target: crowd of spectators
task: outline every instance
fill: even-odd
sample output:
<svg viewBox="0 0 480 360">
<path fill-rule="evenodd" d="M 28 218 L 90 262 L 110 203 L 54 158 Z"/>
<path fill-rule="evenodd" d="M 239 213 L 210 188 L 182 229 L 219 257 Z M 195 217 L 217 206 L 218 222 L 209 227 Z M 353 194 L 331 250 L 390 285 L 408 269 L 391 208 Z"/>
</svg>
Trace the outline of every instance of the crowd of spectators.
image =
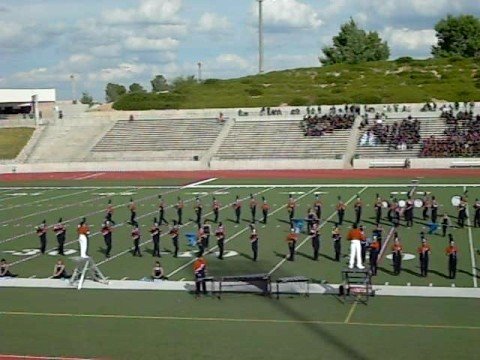
<svg viewBox="0 0 480 360">
<path fill-rule="evenodd" d="M 328 133 L 332 133 L 334 130 L 347 129 L 351 129 L 354 123 L 355 119 L 355 115 L 347 113 L 339 113 L 341 114 L 310 115 L 306 115 L 302 121 L 301 126 L 304 132 L 305 136 L 322 136 Z"/>
<path fill-rule="evenodd" d="M 420 156 L 423 157 L 467 157 L 480 156 L 480 115 L 474 116 L 473 111 L 462 111 L 454 115 L 451 109 L 442 113 L 441 117 L 445 119 L 447 127 L 444 131 L 444 136 L 440 137 L 433 136 L 423 141 L 423 144 Z"/>
<path fill-rule="evenodd" d="M 420 130 L 421 123 L 418 119 L 414 119 L 410 116 L 406 119 L 404 119 L 400 122 L 394 122 L 392 125 L 384 124 L 382 119 L 377 119 L 374 124 L 370 126 L 361 138 L 360 143 L 361 146 L 372 146 L 387 145 L 389 149 L 403 150 L 412 149 L 414 145 L 419 143 L 421 139 Z M 367 119 L 362 122 L 360 128 L 362 129 L 369 124 Z"/>
</svg>

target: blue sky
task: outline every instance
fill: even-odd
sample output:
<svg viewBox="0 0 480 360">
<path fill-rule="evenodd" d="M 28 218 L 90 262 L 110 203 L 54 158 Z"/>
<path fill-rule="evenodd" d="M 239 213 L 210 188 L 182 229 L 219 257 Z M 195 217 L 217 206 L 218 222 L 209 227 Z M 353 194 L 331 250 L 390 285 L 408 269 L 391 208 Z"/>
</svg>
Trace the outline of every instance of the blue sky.
<svg viewBox="0 0 480 360">
<path fill-rule="evenodd" d="M 0 0 L 0 87 L 56 87 L 59 99 L 71 98 L 69 77 L 73 73 L 78 80 L 78 92 L 87 91 L 98 100 L 103 101 L 105 85 L 110 81 L 127 85 L 137 81 L 149 89 L 149 80 L 156 74 L 164 74 L 170 81 L 178 76 L 196 75 L 198 62 L 203 63 L 203 78 L 228 78 L 257 73 L 258 66 L 257 0 L 84 0 L 80 1 L 62 0 Z M 407 56 L 426 59 L 435 40 L 434 23 L 448 14 L 469 14 L 480 15 L 480 0 L 264 0 L 265 48 L 265 71 L 298 67 L 319 66 L 318 57 L 323 46 L 329 45 L 332 37 L 338 32 L 340 25 L 352 17 L 364 28 L 378 31 L 391 47 L 392 57 Z"/>
</svg>

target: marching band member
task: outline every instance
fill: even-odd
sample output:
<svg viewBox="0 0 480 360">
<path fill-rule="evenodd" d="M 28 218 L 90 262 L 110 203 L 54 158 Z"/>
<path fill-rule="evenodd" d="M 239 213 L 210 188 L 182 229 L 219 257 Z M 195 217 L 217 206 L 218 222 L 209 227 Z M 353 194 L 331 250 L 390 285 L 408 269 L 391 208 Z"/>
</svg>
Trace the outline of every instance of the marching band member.
<svg viewBox="0 0 480 360">
<path fill-rule="evenodd" d="M 156 261 L 152 270 L 152 279 L 155 280 L 159 280 L 166 279 L 165 275 L 164 274 L 164 270 L 159 261 Z"/>
<path fill-rule="evenodd" d="M 269 210 L 269 205 L 265 197 L 262 197 L 262 206 L 263 222 L 266 226 L 267 223 L 267 219 Z"/>
<path fill-rule="evenodd" d="M 365 263 L 366 259 L 367 250 L 369 246 L 369 243 L 370 239 L 368 238 L 367 237 L 366 233 L 365 228 L 362 224 L 361 226 L 360 224 L 359 229 L 360 230 L 362 235 L 362 239 L 360 242 L 361 250 L 361 254 L 362 264 Z"/>
<path fill-rule="evenodd" d="M 142 257 L 142 255 L 140 249 L 140 239 L 141 235 L 140 230 L 138 226 L 138 224 L 135 224 L 131 232 L 131 236 L 134 244 L 133 256 L 137 256 Z"/>
<path fill-rule="evenodd" d="M 47 234 L 48 228 L 46 224 L 46 220 L 43 220 L 41 224 L 36 227 L 36 232 L 39 237 L 40 243 L 40 250 L 42 254 L 44 254 L 46 249 L 47 241 Z"/>
<path fill-rule="evenodd" d="M 332 231 L 332 238 L 334 247 L 335 257 L 335 261 L 339 262 L 340 261 L 341 253 L 341 233 L 338 224 L 335 224 L 335 225 Z"/>
<path fill-rule="evenodd" d="M 377 196 L 374 206 L 376 219 L 376 223 L 380 223 L 382 216 L 382 209 L 383 205 L 382 202 L 382 198 L 381 198 L 378 193 Z"/>
<path fill-rule="evenodd" d="M 256 221 L 256 216 L 257 202 L 253 195 L 254 194 L 250 194 L 250 199 L 249 206 L 251 213 L 252 219 L 252 223 L 255 223 Z"/>
<path fill-rule="evenodd" d="M 394 217 L 395 211 L 398 205 L 396 199 L 394 199 L 390 198 L 387 215 L 387 218 L 389 222 L 394 223 Z"/>
<path fill-rule="evenodd" d="M 223 260 L 224 248 L 225 237 L 226 235 L 225 228 L 222 223 L 221 221 L 218 225 L 217 229 L 215 231 L 215 235 L 217 239 L 217 245 L 219 249 L 219 252 L 218 259 Z"/>
<path fill-rule="evenodd" d="M 447 213 L 444 213 L 443 217 L 442 218 L 442 236 L 445 237 L 446 237 L 447 230 L 451 225 L 451 221 Z"/>
<path fill-rule="evenodd" d="M 5 259 L 3 257 L 0 261 L 0 277 L 16 277 L 19 275 L 11 273 L 9 270 L 9 266 Z"/>
<path fill-rule="evenodd" d="M 395 199 L 394 206 L 393 217 L 392 222 L 394 227 L 396 228 L 400 226 L 401 216 L 403 210 L 399 205 L 397 201 Z"/>
<path fill-rule="evenodd" d="M 313 260 L 318 260 L 319 255 L 320 243 L 319 224 L 318 220 L 315 220 L 312 225 L 309 232 L 312 242 L 313 256 Z M 315 213 L 314 214 L 316 217 Z"/>
<path fill-rule="evenodd" d="M 294 199 L 292 194 L 289 194 L 289 196 L 287 204 L 287 211 L 289 216 L 289 220 L 290 224 L 292 224 L 294 216 L 295 216 L 296 200 Z"/>
<path fill-rule="evenodd" d="M 58 255 L 64 255 L 64 245 L 66 237 L 66 228 L 63 222 L 63 218 L 59 218 L 58 222 L 53 226 L 53 230 L 56 235 L 57 239 L 58 247 L 57 249 Z"/>
<path fill-rule="evenodd" d="M 172 243 L 174 248 L 173 257 L 177 257 L 178 256 L 179 244 L 178 242 L 179 238 L 179 226 L 175 220 L 174 219 L 173 224 L 169 232 L 170 237 L 171 235 Z"/>
<path fill-rule="evenodd" d="M 423 198 L 423 208 L 422 217 L 424 221 L 428 219 L 428 213 L 429 209 L 431 206 L 431 202 L 428 195 L 424 194 L 426 195 Z"/>
<path fill-rule="evenodd" d="M 102 227 L 101 231 L 104 238 L 104 242 L 106 247 L 105 250 L 105 255 L 107 258 L 110 257 L 110 253 L 112 248 L 112 229 L 110 221 L 106 220 L 102 225 Z"/>
<path fill-rule="evenodd" d="M 476 201 L 475 202 L 473 206 L 475 212 L 474 215 L 474 227 L 480 227 L 480 202 L 478 198 L 474 200 Z"/>
<path fill-rule="evenodd" d="M 105 219 L 114 225 L 116 224 L 114 220 L 113 221 L 113 217 L 114 207 L 112 206 L 112 202 L 109 198 L 106 210 L 106 214 Z"/>
<path fill-rule="evenodd" d="M 152 237 L 153 247 L 153 251 L 152 256 L 155 257 L 161 257 L 160 250 L 160 226 L 155 217 L 150 232 Z"/>
<path fill-rule="evenodd" d="M 206 295 L 206 284 L 205 280 L 207 269 L 207 267 L 206 262 L 202 256 L 198 255 L 197 259 L 195 261 L 193 266 L 194 272 L 195 281 L 196 289 L 196 297 L 199 297 L 201 292 Z"/>
<path fill-rule="evenodd" d="M 373 240 L 370 244 L 370 270 L 372 275 L 375 276 L 377 275 L 378 258 L 380 251 L 381 245 L 376 236 L 375 237 L 374 235 Z"/>
<path fill-rule="evenodd" d="M 422 246 L 418 247 L 417 251 L 419 255 L 421 274 L 422 277 L 426 277 L 428 274 L 429 260 L 429 256 L 431 253 L 431 249 L 425 237 L 423 231 L 421 234 L 421 245 Z"/>
<path fill-rule="evenodd" d="M 316 195 L 315 196 L 315 201 L 313 205 L 313 208 L 315 212 L 317 219 L 321 220 L 322 208 L 322 202 L 320 199 L 318 194 Z"/>
<path fill-rule="evenodd" d="M 239 224 L 240 222 L 241 213 L 241 209 L 242 205 L 238 195 L 237 194 L 235 202 L 232 205 L 232 206 L 234 210 L 236 219 L 236 223 Z"/>
<path fill-rule="evenodd" d="M 467 212 L 467 207 L 468 205 L 465 197 L 463 196 L 462 195 L 460 202 L 460 203 L 458 206 L 458 216 L 457 223 L 460 228 L 464 228 L 465 224 L 465 221 L 467 217 L 466 210 Z"/>
<path fill-rule="evenodd" d="M 431 214 L 431 219 L 432 223 L 437 223 L 438 213 L 438 209 L 439 205 L 435 197 L 436 196 L 432 196 L 430 204 Z"/>
<path fill-rule="evenodd" d="M 346 206 L 343 201 L 342 202 L 340 195 L 338 198 L 338 202 L 336 206 L 337 213 L 338 219 L 338 224 L 340 227 L 343 223 L 346 207 Z"/>
<path fill-rule="evenodd" d="M 250 224 L 250 231 L 251 229 L 250 235 L 250 239 L 251 247 L 253 254 L 253 261 L 257 261 L 258 255 L 258 244 L 259 238 L 256 230 L 254 224 Z"/>
<path fill-rule="evenodd" d="M 183 209 L 184 205 L 183 200 L 179 197 L 177 197 L 177 202 L 175 206 L 176 207 L 178 220 L 177 221 L 178 225 L 183 225 L 182 222 Z"/>
<path fill-rule="evenodd" d="M 197 232 L 197 245 L 199 250 L 198 254 L 202 257 L 205 250 L 205 244 L 206 240 L 205 239 L 205 235 L 204 230 L 202 226 L 199 226 Z"/>
<path fill-rule="evenodd" d="M 163 195 L 158 195 L 159 201 L 159 213 L 158 224 L 161 225 L 164 223 L 167 225 L 169 225 L 168 221 L 165 218 L 165 214 L 166 204 L 162 196 Z"/>
<path fill-rule="evenodd" d="M 296 234 L 294 229 L 292 228 L 287 236 L 286 240 L 287 242 L 289 251 L 289 255 L 287 259 L 289 261 L 294 261 L 295 247 L 298 239 L 298 235 Z"/>
<path fill-rule="evenodd" d="M 199 197 L 197 196 L 195 200 L 194 209 L 196 216 L 196 222 L 199 227 L 201 226 L 201 222 L 203 206 Z"/>
<path fill-rule="evenodd" d="M 310 233 L 310 231 L 312 227 L 315 222 L 318 222 L 319 219 L 317 217 L 315 212 L 310 208 L 307 211 L 307 215 L 306 219 L 307 225 L 307 233 Z"/>
<path fill-rule="evenodd" d="M 204 249 L 208 250 L 209 246 L 209 242 L 211 233 L 211 225 L 209 224 L 207 219 L 205 219 L 202 227 L 203 229 L 204 238 L 203 245 Z"/>
<path fill-rule="evenodd" d="M 88 258 L 87 252 L 88 248 L 88 236 L 90 235 L 90 231 L 89 227 L 86 222 L 86 218 L 83 218 L 79 225 L 77 227 L 78 240 L 80 245 L 80 256 L 83 258 Z"/>
<path fill-rule="evenodd" d="M 212 208 L 214 215 L 214 223 L 218 223 L 219 216 L 220 204 L 218 200 L 214 197 L 213 198 L 212 204 Z"/>
<path fill-rule="evenodd" d="M 409 196 L 406 202 L 406 206 L 404 211 L 404 215 L 406 223 L 406 226 L 409 227 L 409 228 L 413 226 L 414 212 L 414 200 Z"/>
<path fill-rule="evenodd" d="M 394 242 L 392 246 L 392 256 L 394 272 L 395 275 L 399 275 L 401 271 L 402 255 L 403 248 L 400 242 L 398 235 L 395 231 L 394 236 Z"/>
<path fill-rule="evenodd" d="M 67 279 L 71 277 L 71 276 L 67 274 L 65 265 L 61 259 L 59 259 L 56 263 L 54 267 L 53 276 L 51 276 L 55 279 Z"/>
<path fill-rule="evenodd" d="M 129 223 L 134 226 L 138 224 L 136 220 L 136 214 L 137 216 L 136 209 L 136 205 L 132 197 L 128 205 L 128 209 L 130 210 L 130 219 Z"/>
<path fill-rule="evenodd" d="M 456 276 L 457 265 L 457 261 L 458 249 L 450 233 L 450 237 L 449 246 L 445 249 L 445 253 L 448 257 L 448 264 L 449 278 L 453 280 Z"/>
<path fill-rule="evenodd" d="M 356 219 L 355 223 L 359 224 L 361 220 L 362 213 L 363 203 L 360 197 L 358 195 L 354 204 L 354 208 Z"/>
</svg>

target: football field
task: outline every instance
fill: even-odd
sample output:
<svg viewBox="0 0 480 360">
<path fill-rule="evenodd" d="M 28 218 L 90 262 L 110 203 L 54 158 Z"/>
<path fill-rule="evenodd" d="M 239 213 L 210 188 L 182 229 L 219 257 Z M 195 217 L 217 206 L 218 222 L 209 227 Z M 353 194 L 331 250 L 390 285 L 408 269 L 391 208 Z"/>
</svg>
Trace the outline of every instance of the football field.
<svg viewBox="0 0 480 360">
<path fill-rule="evenodd" d="M 185 234 L 196 232 L 194 205 L 197 196 L 203 204 L 203 219 L 209 219 L 214 231 L 212 201 L 215 197 L 220 203 L 220 220 L 225 224 L 227 232 L 224 261 L 216 258 L 216 240 L 210 239 L 210 251 L 205 254 L 209 275 L 216 277 L 230 275 L 268 273 L 274 278 L 299 275 L 308 277 L 314 283 L 337 284 L 342 282 L 341 272 L 348 260 L 348 244 L 345 237 L 354 219 L 353 205 L 358 196 L 364 203 L 362 222 L 369 237 L 375 225 L 374 201 L 377 197 L 405 199 L 412 186 L 410 180 L 348 180 L 282 179 L 216 179 L 188 184 L 176 179 L 146 182 L 125 181 L 105 182 L 88 179 L 81 182 L 13 184 L 0 188 L 0 254 L 11 266 L 10 270 L 21 278 L 42 279 L 50 277 L 57 258 L 55 233 L 48 231 L 47 254 L 41 256 L 35 228 L 44 219 L 50 227 L 61 217 L 67 226 L 66 265 L 70 273 L 76 264 L 69 257 L 78 256 L 76 226 L 84 216 L 91 227 L 89 254 L 109 279 L 145 281 L 151 274 L 154 261 L 149 230 L 158 212 L 158 195 L 162 195 L 167 205 L 166 218 L 171 223 L 176 217 L 175 205 L 179 196 L 185 203 L 179 257 L 173 258 L 168 226 L 162 225 L 160 260 L 169 280 L 193 280 L 192 269 L 196 248 L 189 245 Z M 461 347 L 460 358 L 472 358 L 474 353 L 469 344 L 480 335 L 480 328 L 475 309 L 479 299 L 375 297 L 366 305 L 345 302 L 335 296 L 283 297 L 279 300 L 244 294 L 230 294 L 220 300 L 209 297 L 197 300 L 189 292 L 157 291 L 150 292 L 103 290 L 17 289 L 0 287 L 0 315 L 3 335 L 0 339 L 0 354 L 94 358 L 235 358 L 296 357 L 316 359 L 327 357 L 368 359 L 372 358 L 451 357 Z M 439 229 L 429 235 L 429 222 L 422 219 L 421 208 L 415 209 L 414 227 L 406 228 L 403 220 L 398 232 L 404 249 L 403 272 L 398 276 L 393 275 L 389 247 L 373 282 L 378 285 L 471 288 L 478 287 L 478 238 L 480 230 L 473 227 L 473 202 L 480 194 L 480 188 L 474 179 L 434 179 L 424 178 L 414 190 L 414 199 L 434 195 L 439 203 L 439 219 L 445 213 L 449 215 L 453 226 L 448 229 L 459 247 L 458 273 L 455 279 L 448 279 L 446 248 L 448 242 Z M 286 202 L 290 195 L 296 199 L 297 205 L 295 218 L 304 219 L 318 195 L 323 204 L 321 227 L 320 259 L 314 262 L 310 236 L 304 232 L 299 234 L 295 261 L 286 261 L 287 247 L 285 239 L 290 229 Z M 256 223 L 259 239 L 259 260 L 253 263 L 249 240 L 251 216 L 248 205 L 251 194 L 260 203 L 264 196 L 270 206 L 268 224 Z M 103 238 L 100 231 L 108 200 L 115 206 L 112 257 L 105 258 Z M 331 230 L 337 220 L 336 205 L 340 197 L 347 208 L 342 231 L 342 260 L 335 262 Z M 128 205 L 131 198 L 136 202 L 143 257 L 133 257 Z M 417 252 L 423 230 L 432 249 L 429 277 L 421 277 Z M 470 205 L 465 228 L 456 227 L 457 208 L 452 205 L 452 196 L 467 195 Z M 243 201 L 241 223 L 236 225 L 232 205 L 237 196 Z M 385 235 L 391 227 L 383 209 L 382 220 Z M 257 209 L 257 221 L 261 216 L 261 210 Z"/>
</svg>

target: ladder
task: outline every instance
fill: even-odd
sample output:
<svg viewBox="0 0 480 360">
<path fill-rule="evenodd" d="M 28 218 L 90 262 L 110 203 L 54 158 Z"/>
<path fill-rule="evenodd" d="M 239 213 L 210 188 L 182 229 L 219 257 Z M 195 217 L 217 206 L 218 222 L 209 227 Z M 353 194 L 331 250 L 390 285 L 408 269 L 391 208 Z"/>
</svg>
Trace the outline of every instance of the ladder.
<svg viewBox="0 0 480 360">
<path fill-rule="evenodd" d="M 354 301 L 365 303 L 367 303 L 370 296 L 374 296 L 374 292 L 372 288 L 371 275 L 370 271 L 366 269 L 343 269 L 342 272 L 343 286 L 340 290 L 340 295 L 343 295 L 345 301 L 348 298 Z"/>
<path fill-rule="evenodd" d="M 108 280 L 99 269 L 94 260 L 90 257 L 83 258 L 81 257 L 72 257 L 71 259 L 77 263 L 77 264 L 70 280 L 70 284 L 77 287 L 78 290 L 81 290 L 84 282 L 86 278 L 90 278 L 94 281 L 100 282 L 104 284 L 108 284 Z"/>
</svg>

